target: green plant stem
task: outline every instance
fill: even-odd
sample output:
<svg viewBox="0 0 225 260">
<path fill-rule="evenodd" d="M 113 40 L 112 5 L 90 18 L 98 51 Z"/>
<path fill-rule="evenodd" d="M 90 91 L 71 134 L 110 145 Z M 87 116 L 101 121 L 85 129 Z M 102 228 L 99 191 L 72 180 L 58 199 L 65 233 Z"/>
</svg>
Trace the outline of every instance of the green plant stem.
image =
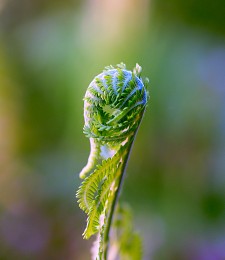
<svg viewBox="0 0 225 260">
<path fill-rule="evenodd" d="M 111 205 L 110 210 L 109 216 L 107 221 L 106 226 L 103 242 L 103 249 L 104 247 L 103 256 L 103 260 L 107 260 L 108 251 L 109 247 L 110 238 L 109 238 L 114 214 L 117 202 L 118 201 L 121 189 L 125 176 L 127 165 L 128 160 L 131 152 L 134 141 L 140 125 L 145 111 L 144 109 L 143 112 L 142 112 L 139 125 L 136 130 L 128 148 L 128 151 L 125 158 L 124 163 L 122 167 L 118 182 L 118 186 L 115 192 L 115 196 L 114 197 Z"/>
</svg>

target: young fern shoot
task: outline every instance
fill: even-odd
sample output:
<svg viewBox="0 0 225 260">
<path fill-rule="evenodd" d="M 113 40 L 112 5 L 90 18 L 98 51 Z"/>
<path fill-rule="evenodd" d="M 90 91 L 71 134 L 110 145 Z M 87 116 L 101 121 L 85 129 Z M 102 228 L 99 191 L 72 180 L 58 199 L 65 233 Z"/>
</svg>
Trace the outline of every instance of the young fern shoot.
<svg viewBox="0 0 225 260">
<path fill-rule="evenodd" d="M 87 164 L 80 173 L 80 178 L 84 179 L 76 194 L 80 208 L 87 214 L 87 225 L 82 237 L 89 239 L 92 235 L 97 234 L 97 240 L 92 251 L 92 259 L 96 260 L 117 259 L 129 259 L 137 260 L 141 259 L 141 244 L 139 236 L 135 233 L 131 227 L 131 220 L 130 213 L 127 207 L 117 205 L 119 193 L 125 173 L 127 163 L 134 139 L 143 116 L 149 96 L 146 87 L 148 83 L 148 79 L 141 79 L 141 67 L 137 64 L 133 71 L 127 70 L 125 64 L 121 63 L 114 67 L 112 66 L 106 67 L 102 73 L 96 76 L 90 84 L 86 92 L 84 99 L 84 116 L 85 122 L 84 129 L 84 133 L 90 140 L 90 153 Z"/>
</svg>

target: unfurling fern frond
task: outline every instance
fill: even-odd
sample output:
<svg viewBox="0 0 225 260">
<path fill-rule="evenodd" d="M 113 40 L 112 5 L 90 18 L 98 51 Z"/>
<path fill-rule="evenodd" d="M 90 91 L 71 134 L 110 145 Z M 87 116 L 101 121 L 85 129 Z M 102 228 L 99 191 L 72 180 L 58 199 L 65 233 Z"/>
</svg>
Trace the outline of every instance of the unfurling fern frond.
<svg viewBox="0 0 225 260">
<path fill-rule="evenodd" d="M 87 239 L 94 234 L 97 233 L 98 240 L 96 254 L 93 259 L 106 260 L 110 244 L 109 237 L 112 224 L 113 215 L 116 205 L 126 166 L 133 142 L 145 110 L 148 98 L 148 94 L 146 89 L 147 79 L 143 81 L 141 77 L 141 67 L 137 64 L 133 72 L 126 70 L 125 64 L 121 63 L 115 67 L 109 66 L 90 83 L 84 98 L 84 117 L 85 121 L 84 130 L 85 135 L 90 139 L 91 149 L 87 164 L 80 173 L 80 177 L 84 179 L 77 193 L 78 202 L 81 209 L 88 215 L 86 228 L 83 235 Z M 121 245 L 119 248 L 121 252 L 121 256 L 125 257 L 128 254 L 123 252 L 131 251 L 130 245 L 138 253 L 139 243 L 138 236 L 129 231 L 123 234 L 129 234 L 129 242 L 125 247 L 122 235 L 118 240 Z M 130 248 L 129 250 L 125 250 L 125 248 Z M 133 258 L 137 260 L 141 258 Z"/>
</svg>

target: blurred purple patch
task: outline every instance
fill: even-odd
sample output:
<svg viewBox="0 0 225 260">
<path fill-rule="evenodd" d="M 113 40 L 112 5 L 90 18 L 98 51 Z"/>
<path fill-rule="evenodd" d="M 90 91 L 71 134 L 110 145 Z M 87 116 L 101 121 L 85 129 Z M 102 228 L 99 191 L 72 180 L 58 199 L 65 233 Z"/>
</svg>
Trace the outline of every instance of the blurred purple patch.
<svg viewBox="0 0 225 260">
<path fill-rule="evenodd" d="M 225 48 L 217 48 L 212 51 L 207 55 L 205 57 L 200 64 L 199 69 L 200 78 L 201 78 L 204 83 L 208 86 L 215 88 L 215 90 L 220 92 L 221 93 L 225 94 L 225 70 L 224 72 L 225 66 Z"/>
<path fill-rule="evenodd" d="M 222 238 L 214 240 L 215 241 L 200 241 L 195 243 L 197 244 L 193 247 L 196 248 L 192 251 L 192 255 L 190 259 L 195 260 L 224 260 L 225 258 L 225 237 L 222 237 Z"/>
<path fill-rule="evenodd" d="M 33 253 L 42 252 L 46 247 L 48 243 L 50 237 L 50 233 L 48 223 L 36 212 L 25 210 L 17 209 L 10 212 L 6 212 L 2 216 L 0 220 L 0 235 L 5 243 L 9 246 L 23 254 L 28 255 Z"/>
</svg>

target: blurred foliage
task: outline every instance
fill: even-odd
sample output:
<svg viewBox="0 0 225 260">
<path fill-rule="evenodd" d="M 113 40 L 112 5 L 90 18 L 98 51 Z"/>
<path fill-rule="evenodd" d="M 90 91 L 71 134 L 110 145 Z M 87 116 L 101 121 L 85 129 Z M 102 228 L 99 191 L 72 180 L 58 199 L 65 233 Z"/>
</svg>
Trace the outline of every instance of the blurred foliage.
<svg viewBox="0 0 225 260">
<path fill-rule="evenodd" d="M 193 0 L 187 1 L 171 0 L 170 2 L 166 2 L 161 0 L 155 1 L 155 3 L 158 15 L 163 15 L 163 19 L 171 21 L 178 23 L 180 22 L 189 24 L 191 26 L 196 27 L 196 29 L 202 29 L 214 33 L 225 35 L 224 3 L 223 0 L 210 1 L 198 0 L 199 1 Z"/>
<path fill-rule="evenodd" d="M 224 28 L 225 6 L 224 1 L 179 1 L 173 0 L 169 2 L 139 0 L 109 1 L 97 0 L 75 1 L 27 1 L 0 0 L 0 209 L 0 259 L 89 259 L 89 244 L 82 241 L 81 235 L 85 225 L 84 218 L 75 201 L 75 192 L 80 182 L 77 174 L 85 164 L 89 149 L 87 139 L 82 135 L 83 119 L 83 96 L 94 75 L 98 74 L 106 65 L 125 62 L 130 69 L 138 62 L 143 68 L 143 75 L 150 77 L 150 101 L 132 153 L 122 197 L 131 204 L 134 211 L 136 225 L 145 238 L 145 259 L 187 259 L 195 260 L 216 259 L 221 260 L 225 258 L 225 76 L 225 33 Z"/>
</svg>

